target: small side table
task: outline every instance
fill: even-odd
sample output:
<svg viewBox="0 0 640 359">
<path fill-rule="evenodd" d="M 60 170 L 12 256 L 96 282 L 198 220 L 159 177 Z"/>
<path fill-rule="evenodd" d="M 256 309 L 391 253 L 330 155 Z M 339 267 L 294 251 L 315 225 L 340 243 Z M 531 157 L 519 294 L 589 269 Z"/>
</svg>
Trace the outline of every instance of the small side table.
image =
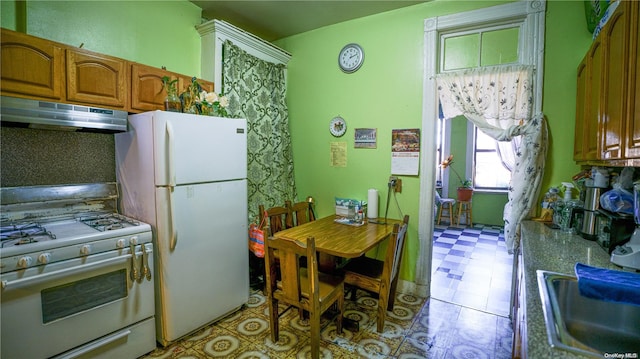
<svg viewBox="0 0 640 359">
<path fill-rule="evenodd" d="M 460 220 L 463 215 L 465 220 L 465 225 L 469 226 L 473 226 L 472 221 L 472 202 L 470 201 L 458 201 L 458 208 L 457 221 L 459 226 L 460 224 Z"/>
</svg>

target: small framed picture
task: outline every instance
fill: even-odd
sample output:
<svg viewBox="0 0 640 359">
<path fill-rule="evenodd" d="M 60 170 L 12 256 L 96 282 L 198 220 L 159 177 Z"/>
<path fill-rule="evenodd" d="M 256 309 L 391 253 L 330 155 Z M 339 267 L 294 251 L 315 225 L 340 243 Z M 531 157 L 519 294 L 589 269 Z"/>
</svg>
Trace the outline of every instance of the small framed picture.
<svg viewBox="0 0 640 359">
<path fill-rule="evenodd" d="M 354 132 L 355 133 L 354 144 L 354 148 L 371 148 L 375 149 L 377 142 L 377 129 L 373 128 L 356 128 Z"/>
</svg>

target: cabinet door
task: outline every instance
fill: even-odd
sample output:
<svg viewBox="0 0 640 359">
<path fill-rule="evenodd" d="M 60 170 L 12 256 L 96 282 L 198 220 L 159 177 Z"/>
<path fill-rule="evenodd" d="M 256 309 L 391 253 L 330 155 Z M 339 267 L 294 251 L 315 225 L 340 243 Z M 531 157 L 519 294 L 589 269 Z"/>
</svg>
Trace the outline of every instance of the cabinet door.
<svg viewBox="0 0 640 359">
<path fill-rule="evenodd" d="M 640 70 L 638 69 L 640 58 L 640 47 L 639 43 L 640 39 L 640 4 L 635 1 L 631 3 L 631 16 L 630 21 L 631 27 L 630 50 L 629 52 L 630 56 L 629 77 L 630 81 L 629 90 L 630 93 L 628 107 L 628 116 L 625 131 L 625 157 L 635 159 L 640 158 Z"/>
<path fill-rule="evenodd" d="M 67 49 L 67 99 L 72 102 L 77 102 L 117 108 L 125 108 L 128 90 L 127 81 L 127 68 L 125 60 L 105 55 L 79 49 Z"/>
<path fill-rule="evenodd" d="M 21 97 L 27 97 L 41 99 L 62 100 L 64 95 L 64 49 L 57 44 L 46 40 L 8 30 L 2 28 L 1 37 L 1 87 L 2 95 L 17 95 Z"/>
<path fill-rule="evenodd" d="M 577 87 L 576 110 L 575 130 L 574 155 L 573 154 L 574 161 L 583 161 L 585 158 L 585 123 L 588 119 L 588 106 L 590 102 L 588 100 L 588 83 L 589 73 L 587 67 L 587 56 L 586 56 L 579 65 L 577 73 Z"/>
<path fill-rule="evenodd" d="M 624 125 L 626 121 L 628 89 L 628 67 L 629 22 L 630 9 L 626 6 L 619 6 L 610 19 L 600 35 L 603 39 L 602 52 L 603 69 L 602 78 L 602 88 L 603 94 L 601 103 L 600 124 L 601 159 L 605 160 L 622 158 L 622 146 Z"/>
<path fill-rule="evenodd" d="M 153 67 L 134 63 L 131 67 L 131 112 L 145 111 L 164 110 L 164 101 L 167 95 L 166 91 L 163 86 L 162 79 L 165 76 L 169 76 L 172 80 L 176 78 L 175 74 L 163 69 Z"/>
<path fill-rule="evenodd" d="M 602 43 L 600 35 L 592 45 L 588 53 L 588 57 L 589 81 L 588 92 L 589 110 L 587 114 L 584 131 L 585 135 L 584 141 L 585 155 L 585 160 L 596 160 L 599 156 L 599 142 L 598 129 L 600 108 L 602 69 Z"/>
</svg>

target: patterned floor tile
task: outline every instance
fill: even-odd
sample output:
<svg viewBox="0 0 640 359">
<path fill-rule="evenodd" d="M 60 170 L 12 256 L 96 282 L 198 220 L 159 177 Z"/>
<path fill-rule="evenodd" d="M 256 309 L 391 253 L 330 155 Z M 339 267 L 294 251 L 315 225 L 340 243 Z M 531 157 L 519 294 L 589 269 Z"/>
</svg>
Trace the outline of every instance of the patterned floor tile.
<svg viewBox="0 0 640 359">
<path fill-rule="evenodd" d="M 511 354 L 512 336 L 511 322 L 508 316 L 510 293 L 512 255 L 507 254 L 501 227 L 477 225 L 472 228 L 436 226 L 434 236 L 431 298 L 427 299 L 400 293 L 396 297 L 393 311 L 388 311 L 383 332 L 376 332 L 378 298 L 358 289 L 355 302 L 349 294 L 345 301 L 345 317 L 358 321 L 359 331 L 345 329 L 338 335 L 334 320 L 321 318 L 321 357 L 345 359 L 484 358 L 496 359 L 509 358 Z M 164 348 L 160 347 L 140 359 L 178 358 L 183 359 L 228 358 L 311 358 L 308 322 L 294 309 L 286 311 L 279 319 L 280 333 L 277 343 L 272 341 L 269 325 L 269 306 L 261 290 L 253 290 L 247 304 L 240 310 Z M 279 305 L 280 312 L 284 312 L 287 307 Z"/>
</svg>

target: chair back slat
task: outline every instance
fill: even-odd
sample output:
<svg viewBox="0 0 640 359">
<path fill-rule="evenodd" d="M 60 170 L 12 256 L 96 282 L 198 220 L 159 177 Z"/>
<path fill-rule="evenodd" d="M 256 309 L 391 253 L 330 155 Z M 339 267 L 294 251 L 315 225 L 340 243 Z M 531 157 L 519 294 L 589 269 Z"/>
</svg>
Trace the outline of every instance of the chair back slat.
<svg viewBox="0 0 640 359">
<path fill-rule="evenodd" d="M 408 225 L 407 223 L 403 223 L 398 233 L 397 234 L 397 238 L 396 242 L 392 272 L 390 278 L 391 282 L 396 277 L 398 273 L 402 255 L 406 233 Z"/>
<path fill-rule="evenodd" d="M 267 230 L 269 235 L 272 235 L 280 231 L 292 227 L 286 224 L 290 221 L 290 212 L 289 208 L 280 206 L 272 207 L 266 210 L 263 205 L 259 205 L 260 223 L 265 223 L 263 229 Z M 267 220 L 263 220 L 266 211 Z"/>
<path fill-rule="evenodd" d="M 301 225 L 316 220 L 311 207 L 311 203 L 307 202 L 299 202 L 292 204 L 289 200 L 285 201 L 285 206 L 288 207 L 291 213 L 291 221 L 290 226 L 293 227 Z"/>
</svg>

